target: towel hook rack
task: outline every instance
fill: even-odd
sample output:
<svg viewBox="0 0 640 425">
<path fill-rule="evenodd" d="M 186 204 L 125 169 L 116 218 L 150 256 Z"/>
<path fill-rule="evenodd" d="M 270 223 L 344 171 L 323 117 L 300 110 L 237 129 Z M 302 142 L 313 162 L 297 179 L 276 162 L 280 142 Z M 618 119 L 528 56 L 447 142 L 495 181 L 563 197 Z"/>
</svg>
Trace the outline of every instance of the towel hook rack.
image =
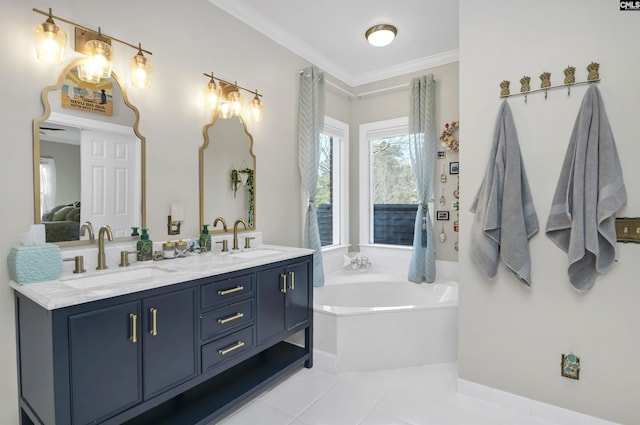
<svg viewBox="0 0 640 425">
<path fill-rule="evenodd" d="M 541 84 L 540 88 L 531 90 L 530 85 L 531 78 L 526 75 L 520 79 L 521 87 L 519 93 L 510 93 L 509 86 L 511 81 L 503 80 L 500 84 L 501 91 L 499 98 L 506 98 L 516 96 L 524 96 L 525 104 L 530 93 L 544 92 L 546 101 L 548 91 L 560 88 L 567 88 L 567 95 L 571 96 L 571 86 L 595 83 L 600 81 L 599 72 L 599 63 L 591 62 L 586 68 L 588 72 L 587 80 L 578 82 L 575 81 L 575 67 L 569 66 L 563 71 L 565 76 L 564 83 L 557 85 L 551 85 L 551 73 L 545 71 L 540 76 Z"/>
</svg>

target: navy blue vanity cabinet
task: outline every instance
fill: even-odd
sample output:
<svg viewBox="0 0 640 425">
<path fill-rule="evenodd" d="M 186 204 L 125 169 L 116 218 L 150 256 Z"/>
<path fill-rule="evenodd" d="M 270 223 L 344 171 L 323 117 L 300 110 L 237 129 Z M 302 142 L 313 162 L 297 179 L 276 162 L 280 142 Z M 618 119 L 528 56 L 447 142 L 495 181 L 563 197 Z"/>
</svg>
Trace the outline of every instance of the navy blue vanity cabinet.
<svg viewBox="0 0 640 425">
<path fill-rule="evenodd" d="M 142 398 L 142 389 L 141 380 L 142 376 L 141 363 L 140 324 L 137 319 L 140 315 L 140 302 L 131 302 L 84 313 L 76 314 L 69 317 L 69 337 L 72 413 L 73 424 L 85 424 L 96 423 L 140 402 Z"/>
<path fill-rule="evenodd" d="M 73 420 L 74 424 L 96 423 L 140 402 L 148 399 L 178 384 L 196 376 L 195 313 L 195 289 L 191 288 L 147 298 L 140 301 L 118 305 L 69 317 L 70 360 Z"/>
<path fill-rule="evenodd" d="M 156 395 L 196 376 L 198 372 L 197 368 L 195 315 L 196 293 L 195 288 L 188 289 L 143 299 L 142 303 L 143 309 L 142 339 L 143 349 L 143 399 L 147 400 Z"/>
<path fill-rule="evenodd" d="M 301 366 L 312 367 L 312 255 L 304 256 L 179 282 L 142 291 L 49 310 L 36 302 L 38 298 L 15 287 L 20 418 L 21 425 L 160 425 L 206 425 Z M 304 330 L 304 346 L 292 343 L 286 339 Z"/>
<path fill-rule="evenodd" d="M 303 328 L 311 319 L 312 298 L 311 278 L 311 265 L 310 260 L 294 262 L 263 270 L 257 272 L 257 285 L 258 304 L 257 322 L 258 344 L 268 344 L 272 341 L 277 340 L 284 334 Z"/>
</svg>

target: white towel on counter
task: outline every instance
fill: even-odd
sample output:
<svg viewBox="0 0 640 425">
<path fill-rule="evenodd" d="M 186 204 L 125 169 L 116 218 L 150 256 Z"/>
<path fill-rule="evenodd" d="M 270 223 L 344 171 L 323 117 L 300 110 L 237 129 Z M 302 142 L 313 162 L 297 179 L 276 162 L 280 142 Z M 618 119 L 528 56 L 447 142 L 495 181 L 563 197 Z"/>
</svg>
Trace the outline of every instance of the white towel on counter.
<svg viewBox="0 0 640 425">
<path fill-rule="evenodd" d="M 598 273 L 603 273 L 614 263 L 616 238 L 615 225 L 615 213 L 626 204 L 627 197 L 620 162 L 611 128 L 606 115 L 600 92 L 593 84 L 586 92 L 573 129 L 546 226 L 546 235 L 557 245 L 568 254 L 569 265 L 568 272 L 571 284 L 579 291 L 588 290 L 593 286 Z"/>
<path fill-rule="evenodd" d="M 470 210 L 475 214 L 471 232 L 471 256 L 477 267 L 490 279 L 496 275 L 500 259 L 524 284 L 531 286 L 531 262 L 528 240 L 539 231 L 537 216 L 533 205 L 532 198 L 522 158 L 515 126 L 509 105 L 505 99 L 500 107 L 493 137 L 493 143 L 489 161 L 484 178 Z"/>
</svg>

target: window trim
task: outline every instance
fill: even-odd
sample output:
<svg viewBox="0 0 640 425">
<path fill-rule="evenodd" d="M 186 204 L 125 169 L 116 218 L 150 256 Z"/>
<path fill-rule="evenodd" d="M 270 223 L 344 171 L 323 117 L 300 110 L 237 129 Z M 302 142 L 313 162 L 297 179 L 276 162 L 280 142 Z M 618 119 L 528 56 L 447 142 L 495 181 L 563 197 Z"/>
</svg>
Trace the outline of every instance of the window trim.
<svg viewBox="0 0 640 425">
<path fill-rule="evenodd" d="M 370 196 L 372 189 L 372 183 L 370 177 L 372 172 L 371 151 L 371 145 L 369 141 L 374 138 L 380 138 L 392 136 L 400 134 L 408 134 L 408 117 L 403 117 L 367 123 L 361 124 L 359 128 L 359 245 L 363 246 L 383 246 L 393 248 L 405 249 L 408 247 L 403 246 L 374 244 L 373 239 L 373 223 L 371 219 L 373 214 Z"/>
<path fill-rule="evenodd" d="M 339 167 L 333 171 L 339 173 L 339 179 L 334 178 L 333 181 L 339 181 L 340 194 L 336 202 L 339 205 L 333 205 L 332 214 L 340 220 L 339 230 L 334 229 L 333 239 L 335 243 L 321 247 L 323 251 L 334 249 L 337 247 L 348 245 L 349 237 L 349 124 L 343 122 L 328 116 L 324 116 L 324 127 L 322 133 L 340 140 L 339 147 L 340 162 Z"/>
</svg>

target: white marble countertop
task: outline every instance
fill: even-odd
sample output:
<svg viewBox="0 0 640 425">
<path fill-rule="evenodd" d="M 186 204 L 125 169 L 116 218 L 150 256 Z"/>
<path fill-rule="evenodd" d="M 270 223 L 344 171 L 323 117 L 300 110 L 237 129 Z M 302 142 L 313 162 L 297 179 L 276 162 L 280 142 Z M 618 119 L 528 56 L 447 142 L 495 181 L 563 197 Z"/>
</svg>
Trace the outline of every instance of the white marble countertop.
<svg viewBox="0 0 640 425">
<path fill-rule="evenodd" d="M 88 270 L 80 275 L 64 271 L 60 279 L 36 283 L 20 284 L 10 280 L 10 287 L 48 310 L 52 310 L 165 286 L 209 276 L 213 276 L 313 254 L 313 250 L 309 249 L 271 245 L 262 245 L 261 249 L 252 249 L 238 254 L 234 253 L 225 255 L 209 253 L 167 260 L 135 263 L 125 268 L 111 266 L 105 270 Z"/>
</svg>

